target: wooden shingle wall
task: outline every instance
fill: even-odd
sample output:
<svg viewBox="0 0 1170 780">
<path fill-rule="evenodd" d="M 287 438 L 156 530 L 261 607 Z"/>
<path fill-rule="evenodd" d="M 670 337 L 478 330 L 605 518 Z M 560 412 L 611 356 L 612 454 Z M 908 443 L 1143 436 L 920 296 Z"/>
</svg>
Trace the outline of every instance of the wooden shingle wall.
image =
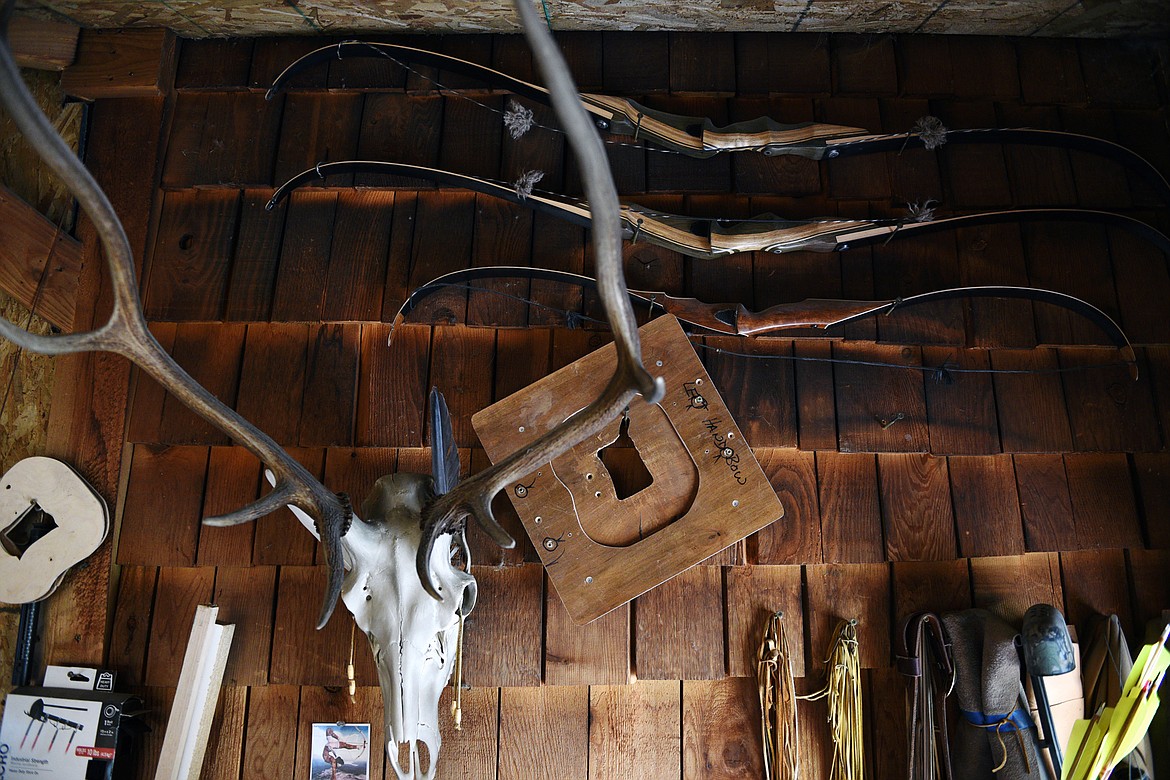
<svg viewBox="0 0 1170 780">
<path fill-rule="evenodd" d="M 512 551 L 472 538 L 481 602 L 468 622 L 464 731 L 446 734 L 440 777 L 759 777 L 753 650 L 766 613 L 781 607 L 788 617 L 801 688 L 815 688 L 836 619 L 859 618 L 874 771 L 899 774 L 903 683 L 891 666 L 892 626 L 911 610 L 986 606 L 1016 620 L 1036 600 L 1063 605 L 1072 622 L 1114 611 L 1131 632 L 1170 603 L 1170 333 L 1168 257 L 1130 234 L 1093 224 L 1006 223 L 914 238 L 840 254 L 742 255 L 719 261 L 696 261 L 641 242 L 625 245 L 629 286 L 762 307 L 808 297 L 893 298 L 961 284 L 1029 284 L 1079 295 L 1118 319 L 1136 345 L 1142 376 L 1133 383 L 1098 333 L 1066 313 L 1028 302 L 953 302 L 847 327 L 844 334 L 754 340 L 696 337 L 694 342 L 786 508 L 785 519 L 585 628 L 571 623 L 503 497 L 498 512 L 521 543 Z M 510 99 L 453 74 L 404 73 L 385 61 L 337 62 L 306 74 L 290 92 L 266 102 L 263 90 L 288 61 L 327 39 L 184 42 L 168 97 L 98 101 L 90 143 L 91 163 L 116 199 L 143 264 L 143 300 L 157 338 L 197 379 L 272 435 L 333 488 L 362 497 L 375 477 L 395 468 L 426 470 L 424 396 L 432 384 L 446 393 L 468 471 L 488 465 L 470 426 L 470 414 L 608 341 L 592 322 L 569 330 L 558 310 L 596 315 L 592 294 L 519 279 L 437 294 L 387 341 L 396 309 L 411 289 L 448 270 L 499 262 L 589 272 L 585 231 L 481 195 L 410 181 L 337 181 L 299 191 L 272 213 L 263 209 L 276 184 L 319 161 L 366 157 L 421 164 L 509 181 L 540 168 L 542 188 L 578 195 L 581 182 L 559 134 L 538 129 L 513 141 L 495 113 Z M 207 776 L 290 778 L 307 772 L 310 721 L 371 721 L 379 738 L 381 705 L 371 658 L 359 642 L 356 703 L 342 693 L 351 619 L 340 609 L 322 632 L 312 630 L 324 581 L 320 552 L 287 512 L 234 530 L 201 528 L 199 518 L 236 507 L 262 491 L 259 464 L 119 361 L 77 360 L 77 393 L 93 388 L 94 409 L 78 406 L 58 447 L 114 497 L 124 452 L 118 586 L 79 629 L 56 618 L 51 659 L 107 661 L 160 708 L 171 701 L 194 605 L 214 600 L 237 631 Z M 1165 75 L 1145 49 L 1095 41 L 579 32 L 561 38 L 580 88 L 630 96 L 653 108 L 733 122 L 765 114 L 786 122 L 813 120 L 900 132 L 927 113 L 954 127 L 1031 125 L 1085 132 L 1120 141 L 1170 172 Z M 826 163 L 745 153 L 699 161 L 624 143 L 608 147 L 621 194 L 656 209 L 698 215 L 899 216 L 909 203 L 935 199 L 945 211 L 1071 205 L 1117 210 L 1168 228 L 1170 207 L 1116 164 L 1075 151 L 983 145 L 888 153 Z M 524 42 L 506 35 L 405 39 L 535 80 Z M 818 702 L 802 708 L 810 777 L 826 776 L 830 750 Z M 114 628 L 103 648 L 107 609 Z"/>
</svg>

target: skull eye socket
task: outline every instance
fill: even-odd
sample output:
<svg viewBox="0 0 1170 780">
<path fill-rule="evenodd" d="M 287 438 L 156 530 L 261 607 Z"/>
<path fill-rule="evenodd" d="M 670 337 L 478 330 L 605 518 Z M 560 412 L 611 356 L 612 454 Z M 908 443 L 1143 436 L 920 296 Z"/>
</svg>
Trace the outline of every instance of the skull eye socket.
<svg viewBox="0 0 1170 780">
<path fill-rule="evenodd" d="M 430 643 L 424 656 L 426 660 L 435 660 L 441 666 L 445 665 L 447 656 L 445 632 L 439 631 L 433 638 Z"/>
</svg>

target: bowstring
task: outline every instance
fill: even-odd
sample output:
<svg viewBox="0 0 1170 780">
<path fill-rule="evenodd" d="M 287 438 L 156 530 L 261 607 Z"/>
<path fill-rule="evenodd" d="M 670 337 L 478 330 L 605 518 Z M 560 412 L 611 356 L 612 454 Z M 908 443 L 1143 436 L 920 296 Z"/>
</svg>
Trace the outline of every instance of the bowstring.
<svg viewBox="0 0 1170 780">
<path fill-rule="evenodd" d="M 1116 368 L 1126 368 L 1130 365 L 1123 360 L 1046 368 L 1014 369 L 998 368 L 967 368 L 959 366 L 948 359 L 939 365 L 919 365 L 847 358 L 768 354 L 741 352 L 704 343 L 703 338 L 750 338 L 715 332 L 705 334 L 687 333 L 688 337 L 696 349 L 739 358 L 839 365 L 912 370 L 930 374 L 936 382 L 947 382 L 952 375 L 973 374 L 1006 375 L 1051 375 Z M 575 311 L 549 305 L 528 297 L 474 284 L 458 282 L 441 282 L 425 285 L 431 289 L 450 288 L 490 295 L 507 300 L 524 304 L 562 316 L 569 330 L 576 329 L 583 323 L 599 325 L 601 330 L 609 330 L 607 321 Z M 658 305 L 651 299 L 648 306 L 650 315 Z"/>
</svg>

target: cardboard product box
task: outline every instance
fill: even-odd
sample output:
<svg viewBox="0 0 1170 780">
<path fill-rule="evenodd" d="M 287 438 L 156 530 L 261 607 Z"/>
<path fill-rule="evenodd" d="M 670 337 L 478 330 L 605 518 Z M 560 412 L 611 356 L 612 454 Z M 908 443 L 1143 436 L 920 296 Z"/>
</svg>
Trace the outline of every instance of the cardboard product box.
<svg viewBox="0 0 1170 780">
<path fill-rule="evenodd" d="M 44 687 L 18 687 L 6 699 L 0 730 L 0 780 L 96 780 L 115 777 L 115 765 L 124 766 L 128 759 L 126 754 L 135 734 L 145 728 L 138 717 L 143 703 L 135 695 L 113 692 L 114 674 L 103 670 L 51 666 L 47 669 Z"/>
</svg>

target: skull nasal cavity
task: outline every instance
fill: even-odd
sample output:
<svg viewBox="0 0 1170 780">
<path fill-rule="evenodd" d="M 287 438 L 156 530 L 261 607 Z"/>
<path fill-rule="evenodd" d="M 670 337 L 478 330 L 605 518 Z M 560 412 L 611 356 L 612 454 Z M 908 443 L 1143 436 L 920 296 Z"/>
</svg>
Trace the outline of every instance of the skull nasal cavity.
<svg viewBox="0 0 1170 780">
<path fill-rule="evenodd" d="M 638 493 L 651 485 L 653 481 L 653 476 L 646 467 L 628 431 L 630 422 L 627 414 L 622 420 L 618 438 L 598 452 L 598 456 L 609 473 L 618 499 L 623 500 Z"/>
</svg>

